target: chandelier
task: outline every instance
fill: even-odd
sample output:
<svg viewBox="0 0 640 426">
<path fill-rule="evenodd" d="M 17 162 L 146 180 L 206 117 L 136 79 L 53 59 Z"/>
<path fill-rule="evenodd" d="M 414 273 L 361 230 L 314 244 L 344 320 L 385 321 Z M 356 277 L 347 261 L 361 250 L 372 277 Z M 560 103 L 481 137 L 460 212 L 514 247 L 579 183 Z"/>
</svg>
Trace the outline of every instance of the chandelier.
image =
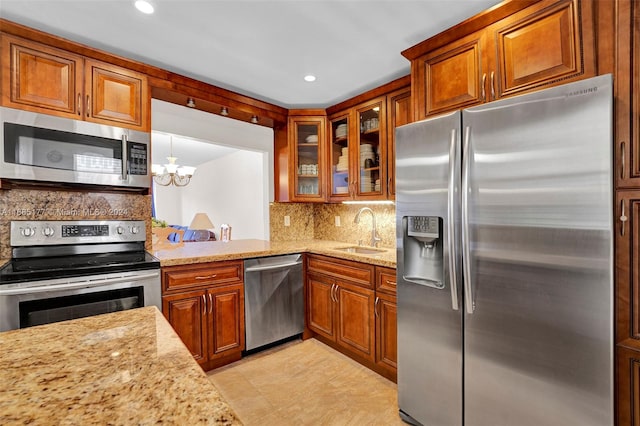
<svg viewBox="0 0 640 426">
<path fill-rule="evenodd" d="M 179 187 L 186 186 L 190 181 L 196 169 L 195 167 L 185 166 L 181 166 L 176 163 L 177 158 L 172 155 L 172 136 L 170 136 L 170 156 L 166 157 L 168 161 L 168 164 L 161 165 L 157 164 L 152 164 L 152 176 L 154 181 L 161 186 L 166 186 L 173 185 Z"/>
</svg>

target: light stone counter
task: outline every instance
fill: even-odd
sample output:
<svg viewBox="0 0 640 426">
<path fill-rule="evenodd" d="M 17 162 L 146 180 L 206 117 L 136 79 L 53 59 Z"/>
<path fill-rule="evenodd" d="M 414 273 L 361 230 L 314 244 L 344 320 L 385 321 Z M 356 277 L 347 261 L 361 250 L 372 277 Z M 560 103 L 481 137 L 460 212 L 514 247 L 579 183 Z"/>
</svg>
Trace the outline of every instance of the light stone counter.
<svg viewBox="0 0 640 426">
<path fill-rule="evenodd" d="M 337 248 L 355 245 L 343 242 L 319 240 L 308 240 L 275 242 L 253 239 L 247 240 L 234 240 L 227 242 L 214 241 L 208 242 L 188 242 L 172 247 L 159 250 L 153 250 L 152 254 L 159 259 L 162 266 L 169 266 L 218 261 L 243 259 L 305 252 L 330 256 L 338 258 L 357 261 L 392 268 L 396 268 L 396 248 L 384 248 L 384 252 L 375 255 L 350 253 L 336 250 Z"/>
<path fill-rule="evenodd" d="M 183 425 L 237 425 L 241 423 L 196 362 L 162 315 L 154 306 L 0 333 L 0 425 L 24 424 L 105 425 L 144 425 L 157 423 Z"/>
</svg>

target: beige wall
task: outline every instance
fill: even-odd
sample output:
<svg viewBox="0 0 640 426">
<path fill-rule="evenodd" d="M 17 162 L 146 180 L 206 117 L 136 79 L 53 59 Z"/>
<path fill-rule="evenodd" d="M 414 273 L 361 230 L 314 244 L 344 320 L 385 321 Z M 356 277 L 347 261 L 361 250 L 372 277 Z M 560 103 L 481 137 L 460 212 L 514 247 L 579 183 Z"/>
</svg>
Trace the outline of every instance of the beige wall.
<svg viewBox="0 0 640 426">
<path fill-rule="evenodd" d="M 355 244 L 361 239 L 364 245 L 370 245 L 371 233 L 371 215 L 363 212 L 359 224 L 354 224 L 354 219 L 359 209 L 365 206 L 370 207 L 375 213 L 378 233 L 382 240 L 378 246 L 395 248 L 395 205 L 356 205 L 334 204 L 296 203 L 270 203 L 270 241 L 278 241 L 316 239 L 339 241 Z M 284 227 L 284 219 L 286 215 L 290 216 L 290 227 Z M 340 216 L 340 226 L 335 225 L 335 216 Z"/>
</svg>

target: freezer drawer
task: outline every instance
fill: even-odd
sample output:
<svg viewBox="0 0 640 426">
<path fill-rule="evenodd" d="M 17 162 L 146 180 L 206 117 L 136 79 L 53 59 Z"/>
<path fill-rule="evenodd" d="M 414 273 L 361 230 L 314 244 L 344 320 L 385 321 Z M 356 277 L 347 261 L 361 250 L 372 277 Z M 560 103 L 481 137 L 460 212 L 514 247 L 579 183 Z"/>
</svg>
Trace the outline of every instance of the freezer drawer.
<svg viewBox="0 0 640 426">
<path fill-rule="evenodd" d="M 252 259 L 244 261 L 245 295 L 245 318 L 246 350 L 249 351 L 302 333 L 304 326 L 303 286 L 302 265 L 302 254 L 289 255 Z"/>
</svg>

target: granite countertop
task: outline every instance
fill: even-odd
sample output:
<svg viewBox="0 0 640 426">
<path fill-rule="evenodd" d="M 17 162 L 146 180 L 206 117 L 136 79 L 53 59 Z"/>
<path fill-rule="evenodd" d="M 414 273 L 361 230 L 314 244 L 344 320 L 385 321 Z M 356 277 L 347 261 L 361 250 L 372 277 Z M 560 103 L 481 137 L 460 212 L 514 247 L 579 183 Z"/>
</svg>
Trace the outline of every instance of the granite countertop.
<svg viewBox="0 0 640 426">
<path fill-rule="evenodd" d="M 139 424 L 239 425 L 241 423 L 196 362 L 157 308 L 147 307 L 0 333 L 0 424 L 67 424 L 71 425 L 104 424 L 122 425 Z"/>
<path fill-rule="evenodd" d="M 340 247 L 354 246 L 354 244 L 336 241 L 316 240 L 310 240 L 275 242 L 253 239 L 235 240 L 227 242 L 216 241 L 206 242 L 188 242 L 170 247 L 164 246 L 160 249 L 153 249 L 151 253 L 160 260 L 161 266 L 169 266 L 218 261 L 243 259 L 304 252 L 325 255 L 343 259 L 352 260 L 392 268 L 396 268 L 396 248 L 381 248 L 385 250 L 379 254 L 362 254 L 352 253 L 336 250 Z"/>
</svg>

